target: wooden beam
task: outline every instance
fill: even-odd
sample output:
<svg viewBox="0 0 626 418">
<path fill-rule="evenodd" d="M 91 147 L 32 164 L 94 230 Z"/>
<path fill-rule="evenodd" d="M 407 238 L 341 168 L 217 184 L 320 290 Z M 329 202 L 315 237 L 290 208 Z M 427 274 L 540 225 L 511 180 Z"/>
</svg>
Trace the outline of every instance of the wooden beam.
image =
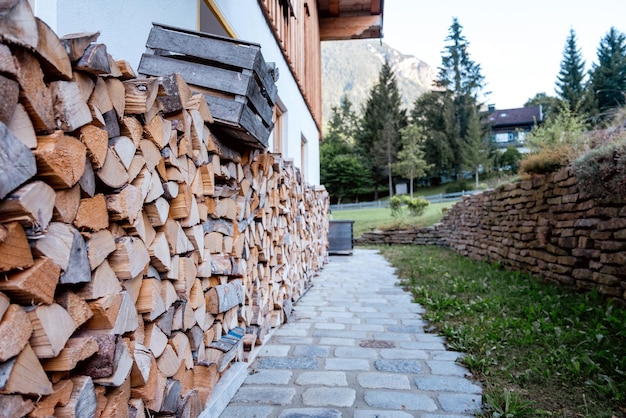
<svg viewBox="0 0 626 418">
<path fill-rule="evenodd" d="M 339 16 L 339 0 L 329 0 L 328 4 L 329 10 L 329 15 L 335 17 Z"/>
<path fill-rule="evenodd" d="M 335 40 L 339 40 L 360 39 L 380 37 L 381 27 L 381 17 L 378 15 L 370 16 L 357 16 L 347 17 L 325 18 L 320 18 L 320 41 Z"/>
</svg>

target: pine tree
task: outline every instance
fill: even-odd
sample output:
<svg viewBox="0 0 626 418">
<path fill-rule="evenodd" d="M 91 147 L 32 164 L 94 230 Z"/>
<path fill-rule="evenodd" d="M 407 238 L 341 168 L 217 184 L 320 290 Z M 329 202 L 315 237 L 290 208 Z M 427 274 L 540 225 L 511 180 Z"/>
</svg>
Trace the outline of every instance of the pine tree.
<svg viewBox="0 0 626 418">
<path fill-rule="evenodd" d="M 560 99 L 566 102 L 571 112 L 579 112 L 585 93 L 584 78 L 585 76 L 584 72 L 585 64 L 580 50 L 577 46 L 577 40 L 575 31 L 570 29 L 564 50 L 556 85 L 556 91 Z"/>
<path fill-rule="evenodd" d="M 359 132 L 357 136 L 358 148 L 365 159 L 370 171 L 374 187 L 374 198 L 378 199 L 378 188 L 387 180 L 391 186 L 391 166 L 395 161 L 397 152 L 399 148 L 399 131 L 407 125 L 406 111 L 401 106 L 401 97 L 395 76 L 389 62 L 385 60 L 379 73 L 378 83 L 372 87 L 367 101 L 363 108 Z M 390 186 L 390 196 L 392 191 Z"/>
<path fill-rule="evenodd" d="M 626 102 L 626 35 L 612 27 L 606 35 L 601 41 L 597 51 L 598 62 L 593 65 L 590 75 L 590 94 L 595 115 L 601 120 L 611 115 L 611 110 L 623 106 Z"/>
<path fill-rule="evenodd" d="M 468 49 L 469 43 L 462 33 L 462 28 L 457 18 L 453 18 L 453 22 L 450 28 L 449 33 L 445 40 L 447 44 L 444 49 L 437 85 L 445 89 L 451 94 L 454 112 L 454 126 L 452 130 L 446 132 L 450 149 L 452 153 L 453 167 L 459 180 L 462 176 L 462 169 L 471 164 L 468 160 L 468 156 L 472 154 L 478 142 L 475 126 L 475 119 L 478 113 L 480 105 L 478 101 L 485 84 L 484 77 L 481 73 L 480 65 L 474 62 L 470 57 Z"/>
<path fill-rule="evenodd" d="M 398 160 L 394 165 L 394 170 L 399 174 L 409 179 L 410 183 L 410 197 L 413 198 L 414 183 L 414 179 L 424 177 L 427 171 L 430 167 L 424 159 L 424 149 L 423 149 L 425 138 L 422 128 L 414 124 L 410 124 L 401 131 L 402 145 L 402 149 L 397 153 Z"/>
</svg>

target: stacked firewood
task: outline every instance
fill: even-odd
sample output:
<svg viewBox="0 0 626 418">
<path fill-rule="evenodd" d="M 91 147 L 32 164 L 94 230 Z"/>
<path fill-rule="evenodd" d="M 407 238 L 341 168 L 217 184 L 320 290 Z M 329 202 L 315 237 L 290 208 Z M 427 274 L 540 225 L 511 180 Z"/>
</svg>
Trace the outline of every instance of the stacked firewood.
<svg viewBox="0 0 626 418">
<path fill-rule="evenodd" d="M 72 34 L 59 39 L 47 25 L 33 16 L 27 0 L 14 0 L 0 4 L 0 273 L 0 406 L 2 416 L 61 417 L 104 417 L 162 415 L 197 416 L 211 395 L 214 386 L 233 360 L 245 360 L 244 352 L 261 343 L 269 330 L 287 320 L 293 303 L 306 290 L 313 275 L 322 268 L 327 259 L 328 197 L 324 189 L 305 186 L 296 167 L 279 156 L 237 145 L 211 134 L 212 115 L 202 95 L 197 93 L 177 74 L 157 78 L 137 79 L 126 61 L 115 61 L 97 41 L 98 33 Z"/>
</svg>

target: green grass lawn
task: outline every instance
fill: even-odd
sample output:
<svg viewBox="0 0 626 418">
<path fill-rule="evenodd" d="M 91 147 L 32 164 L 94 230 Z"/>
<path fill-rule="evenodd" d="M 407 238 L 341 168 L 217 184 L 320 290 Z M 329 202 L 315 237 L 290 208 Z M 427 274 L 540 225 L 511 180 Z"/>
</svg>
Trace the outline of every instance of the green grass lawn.
<svg viewBox="0 0 626 418">
<path fill-rule="evenodd" d="M 442 216 L 442 208 L 450 208 L 455 202 L 446 202 L 442 203 L 431 204 L 425 208 L 423 215 L 416 217 L 409 216 L 408 212 L 405 208 L 404 216 L 398 217 L 392 217 L 390 208 L 380 208 L 345 210 L 336 210 L 332 212 L 332 220 L 354 220 L 353 231 L 353 235 L 355 238 L 360 236 L 365 232 L 371 231 L 377 229 L 387 229 L 393 227 L 400 227 L 423 226 L 431 225 L 439 221 Z"/>
<path fill-rule="evenodd" d="M 594 293 L 581 293 L 574 290 L 549 284 L 524 274 L 504 270 L 497 265 L 474 261 L 445 248 L 422 246 L 386 246 L 379 249 L 397 270 L 403 284 L 426 310 L 424 318 L 430 321 L 437 333 L 445 335 L 451 348 L 466 354 L 464 362 L 472 373 L 483 385 L 483 417 L 593 417 L 606 418 L 626 416 L 626 309 L 610 304 Z"/>
</svg>

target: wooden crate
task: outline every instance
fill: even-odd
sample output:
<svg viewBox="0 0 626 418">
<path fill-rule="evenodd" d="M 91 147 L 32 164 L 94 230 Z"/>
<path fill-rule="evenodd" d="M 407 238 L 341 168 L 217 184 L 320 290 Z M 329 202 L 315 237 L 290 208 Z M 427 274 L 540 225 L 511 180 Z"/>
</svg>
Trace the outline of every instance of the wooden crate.
<svg viewBox="0 0 626 418">
<path fill-rule="evenodd" d="M 148 76 L 161 76 L 178 72 L 196 91 L 203 92 L 216 123 L 216 129 L 251 146 L 262 148 L 267 147 L 269 134 L 273 126 L 272 118 L 277 92 L 274 78 L 276 74 L 272 66 L 266 63 L 261 54 L 260 45 L 230 38 L 153 23 L 146 45 L 148 51 L 141 57 L 138 72 Z"/>
</svg>

